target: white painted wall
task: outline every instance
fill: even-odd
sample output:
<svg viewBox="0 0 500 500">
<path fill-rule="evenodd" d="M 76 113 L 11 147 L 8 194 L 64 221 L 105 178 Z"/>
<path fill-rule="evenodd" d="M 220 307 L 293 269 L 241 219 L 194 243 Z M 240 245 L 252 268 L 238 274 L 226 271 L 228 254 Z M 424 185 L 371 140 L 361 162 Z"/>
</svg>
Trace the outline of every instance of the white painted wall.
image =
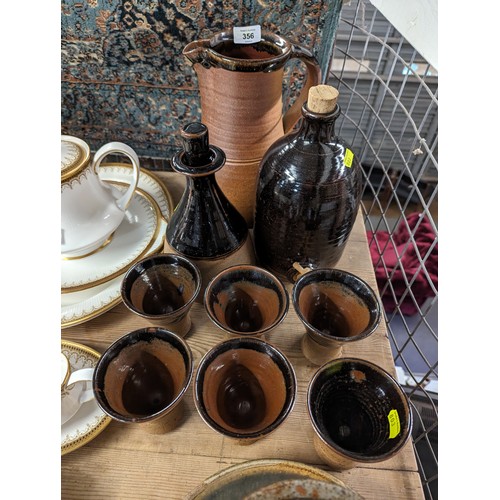
<svg viewBox="0 0 500 500">
<path fill-rule="evenodd" d="M 434 68 L 438 69 L 438 0 L 369 0 L 391 23 L 406 39 Z"/>
</svg>

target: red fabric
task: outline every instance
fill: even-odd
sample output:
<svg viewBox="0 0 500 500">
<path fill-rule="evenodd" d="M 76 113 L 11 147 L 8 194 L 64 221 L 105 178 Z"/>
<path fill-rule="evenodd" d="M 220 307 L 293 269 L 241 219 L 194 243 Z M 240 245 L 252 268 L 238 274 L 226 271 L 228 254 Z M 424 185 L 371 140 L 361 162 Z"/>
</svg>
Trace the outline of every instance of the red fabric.
<svg viewBox="0 0 500 500">
<path fill-rule="evenodd" d="M 419 252 L 421 259 L 425 258 L 431 246 L 437 237 L 427 217 L 423 214 L 413 213 L 406 218 L 408 228 L 404 220 L 400 222 L 393 235 L 391 240 L 387 231 L 367 231 L 371 256 L 379 289 L 383 290 L 389 278 L 394 292 L 388 286 L 382 297 L 382 301 L 387 312 L 393 312 L 397 304 L 403 314 L 410 315 L 416 314 L 427 298 L 434 295 L 429 278 L 437 291 L 438 277 L 438 246 L 436 242 L 423 265 L 419 261 L 417 252 Z M 401 303 L 401 299 L 407 288 L 404 278 L 405 274 L 408 283 L 412 283 L 410 289 Z M 410 234 L 413 234 L 414 243 L 410 241 Z M 425 273 L 424 266 L 427 271 L 429 279 Z M 394 300 L 394 294 L 398 300 Z"/>
</svg>

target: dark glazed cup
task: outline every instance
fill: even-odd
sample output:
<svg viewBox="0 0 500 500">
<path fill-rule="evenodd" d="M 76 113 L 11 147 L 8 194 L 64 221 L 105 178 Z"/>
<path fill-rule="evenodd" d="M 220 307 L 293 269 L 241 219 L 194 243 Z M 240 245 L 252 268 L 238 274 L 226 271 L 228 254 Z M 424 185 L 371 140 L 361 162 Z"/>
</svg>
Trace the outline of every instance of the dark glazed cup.
<svg viewBox="0 0 500 500">
<path fill-rule="evenodd" d="M 237 265 L 228 268 L 221 272 L 212 279 L 205 290 L 204 303 L 207 312 L 211 320 L 230 336 L 253 336 L 260 337 L 269 333 L 282 322 L 288 312 L 289 302 L 288 294 L 284 285 L 281 280 L 265 269 L 250 265 Z"/>
<path fill-rule="evenodd" d="M 124 277 L 121 287 L 121 293 L 124 304 L 130 311 L 154 324 L 165 327 L 183 337 L 188 333 L 191 327 L 190 309 L 201 288 L 201 275 L 199 269 L 189 259 L 173 254 L 158 254 L 144 258 L 128 270 Z"/>
<path fill-rule="evenodd" d="M 335 470 L 345 470 L 359 465 L 387 460 L 397 454 L 406 443 L 411 433 L 412 425 L 412 415 L 407 396 L 394 378 L 381 368 L 369 362 L 353 358 L 344 358 L 329 362 L 317 370 L 308 387 L 307 402 L 310 419 L 314 430 L 314 446 L 320 458 Z"/>
<path fill-rule="evenodd" d="M 168 432 L 177 426 L 182 418 L 183 413 L 181 402 L 192 378 L 193 370 L 193 362 L 191 350 L 185 341 L 174 333 L 161 328 L 149 327 L 131 332 L 121 337 L 109 346 L 98 361 L 94 371 L 93 388 L 97 403 L 106 414 L 118 422 L 139 424 L 147 432 L 157 434 Z"/>
<path fill-rule="evenodd" d="M 234 439 L 240 444 L 250 444 L 274 431 L 287 418 L 293 407 L 296 396 L 296 377 L 292 366 L 285 356 L 273 346 L 258 338 L 243 338 L 239 337 L 222 342 L 211 349 L 201 360 L 195 377 L 194 394 L 196 407 L 201 417 L 208 426 L 224 436 Z"/>
<path fill-rule="evenodd" d="M 299 318 L 307 328 L 302 340 L 302 350 L 305 357 L 311 362 L 317 365 L 321 365 L 328 361 L 341 355 L 343 346 L 350 343 L 365 339 L 375 331 L 379 324 L 381 316 L 381 308 L 375 292 L 363 280 L 352 274 L 341 270 L 324 268 L 307 272 L 300 277 L 295 284 L 292 291 L 292 302 Z"/>
</svg>

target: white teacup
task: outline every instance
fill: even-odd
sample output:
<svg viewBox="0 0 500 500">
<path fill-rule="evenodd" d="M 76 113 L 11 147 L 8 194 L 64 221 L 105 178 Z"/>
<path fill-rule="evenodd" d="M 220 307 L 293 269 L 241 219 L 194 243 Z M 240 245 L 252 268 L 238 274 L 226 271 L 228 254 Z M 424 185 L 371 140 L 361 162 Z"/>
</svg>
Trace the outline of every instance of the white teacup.
<svg viewBox="0 0 500 500">
<path fill-rule="evenodd" d="M 65 355 L 61 352 L 61 426 L 73 417 L 84 403 L 94 399 L 94 393 L 92 387 L 92 381 L 94 368 L 84 368 L 71 372 L 68 360 Z"/>
<path fill-rule="evenodd" d="M 111 142 L 103 146 L 96 152 L 91 162 L 89 146 L 83 140 L 67 135 L 61 135 L 61 257 L 70 258 L 82 257 L 91 253 L 103 246 L 108 242 L 122 221 L 139 181 L 140 167 L 139 158 L 133 149 L 121 142 Z M 131 184 L 124 193 L 101 180 L 99 176 L 99 165 L 108 154 L 115 154 L 124 155 L 129 158 L 132 164 L 133 174 Z"/>
</svg>

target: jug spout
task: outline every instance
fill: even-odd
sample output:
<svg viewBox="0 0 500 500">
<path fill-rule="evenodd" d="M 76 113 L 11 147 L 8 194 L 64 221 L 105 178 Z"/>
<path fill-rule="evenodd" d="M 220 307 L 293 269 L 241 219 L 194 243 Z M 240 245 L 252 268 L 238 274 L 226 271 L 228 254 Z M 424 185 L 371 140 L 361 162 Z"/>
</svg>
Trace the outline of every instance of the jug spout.
<svg viewBox="0 0 500 500">
<path fill-rule="evenodd" d="M 207 50 L 210 46 L 210 40 L 206 39 L 201 39 L 203 40 L 198 40 L 188 43 L 184 48 L 182 53 L 187 59 L 191 65 L 198 63 L 202 64 L 205 63 L 204 65 L 208 64 L 207 54 Z"/>
</svg>

